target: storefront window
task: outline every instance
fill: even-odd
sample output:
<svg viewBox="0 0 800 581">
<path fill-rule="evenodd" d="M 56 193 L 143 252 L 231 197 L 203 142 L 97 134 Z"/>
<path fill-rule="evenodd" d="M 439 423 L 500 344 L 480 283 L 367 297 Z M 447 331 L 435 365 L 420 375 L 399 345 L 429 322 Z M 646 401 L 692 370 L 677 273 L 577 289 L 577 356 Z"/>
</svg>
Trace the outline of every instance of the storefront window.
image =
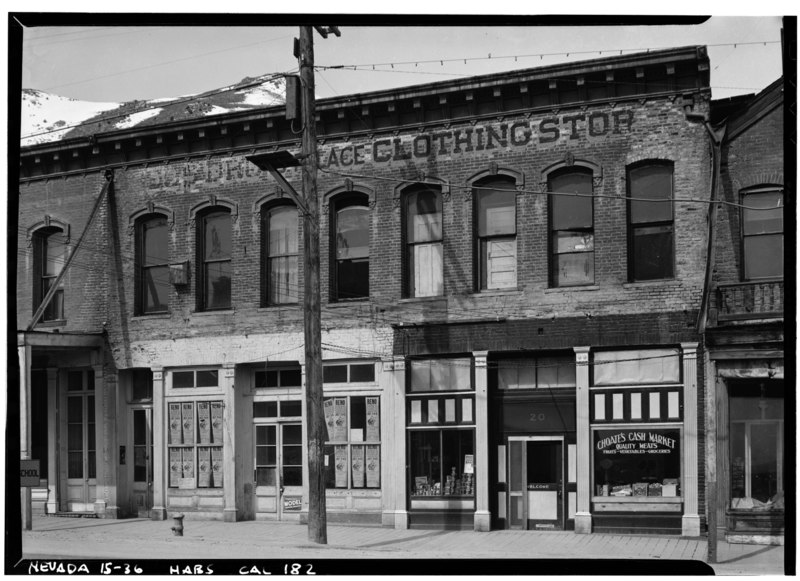
<svg viewBox="0 0 800 581">
<path fill-rule="evenodd" d="M 619 429 L 595 430 L 593 442 L 594 456 L 594 495 L 599 496 L 613 496 L 618 497 L 645 496 L 681 497 L 681 435 L 679 429 L 656 429 L 632 426 Z"/>
<path fill-rule="evenodd" d="M 765 511 L 784 510 L 783 465 L 783 424 L 784 412 L 783 385 L 777 382 L 766 382 L 755 385 L 751 384 L 732 385 L 730 391 L 730 472 L 731 508 L 741 510 Z"/>
<path fill-rule="evenodd" d="M 182 488 L 223 488 L 223 401 L 185 401 L 168 403 L 168 435 L 169 487 Z"/>
<path fill-rule="evenodd" d="M 435 497 L 457 496 L 474 497 L 474 430 L 413 430 L 409 432 L 409 460 L 412 496 Z"/>
<path fill-rule="evenodd" d="M 326 488 L 352 489 L 380 488 L 380 397 L 343 396 L 325 399 L 323 403 L 327 434 L 324 450 L 324 471 Z"/>
</svg>

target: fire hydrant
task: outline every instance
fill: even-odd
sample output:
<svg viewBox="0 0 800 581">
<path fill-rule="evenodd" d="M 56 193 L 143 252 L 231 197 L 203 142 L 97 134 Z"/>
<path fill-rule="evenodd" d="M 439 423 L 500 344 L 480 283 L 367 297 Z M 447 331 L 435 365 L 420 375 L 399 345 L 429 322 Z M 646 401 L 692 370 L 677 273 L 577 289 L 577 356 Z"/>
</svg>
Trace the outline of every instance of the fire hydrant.
<svg viewBox="0 0 800 581">
<path fill-rule="evenodd" d="M 183 531 L 184 529 L 183 524 L 183 520 L 185 515 L 181 514 L 177 514 L 173 516 L 175 526 L 171 527 L 172 532 L 176 536 L 183 536 Z"/>
</svg>

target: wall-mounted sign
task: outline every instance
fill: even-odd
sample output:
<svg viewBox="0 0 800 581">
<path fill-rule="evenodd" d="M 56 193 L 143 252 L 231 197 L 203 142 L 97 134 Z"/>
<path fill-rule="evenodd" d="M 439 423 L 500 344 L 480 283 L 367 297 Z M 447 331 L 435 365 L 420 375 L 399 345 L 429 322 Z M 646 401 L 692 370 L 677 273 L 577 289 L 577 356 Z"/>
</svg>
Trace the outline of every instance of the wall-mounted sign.
<svg viewBox="0 0 800 581">
<path fill-rule="evenodd" d="M 40 460 L 20 460 L 20 487 L 27 487 L 40 486 Z"/>
</svg>

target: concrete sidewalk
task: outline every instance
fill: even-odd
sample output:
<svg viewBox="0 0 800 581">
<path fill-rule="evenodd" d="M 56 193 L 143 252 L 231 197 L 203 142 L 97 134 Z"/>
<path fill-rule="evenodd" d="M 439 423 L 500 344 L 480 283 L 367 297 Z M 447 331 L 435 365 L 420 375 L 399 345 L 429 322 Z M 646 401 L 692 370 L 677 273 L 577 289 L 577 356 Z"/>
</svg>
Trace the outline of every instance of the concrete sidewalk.
<svg viewBox="0 0 800 581">
<path fill-rule="evenodd" d="M 248 561 L 286 559 L 370 559 L 387 560 L 432 559 L 453 560 L 478 559 L 493 560 L 502 575 L 502 560 L 529 559 L 561 560 L 565 565 L 575 560 L 599 560 L 597 573 L 604 573 L 603 563 L 628 560 L 643 560 L 642 566 L 656 573 L 671 563 L 689 561 L 706 562 L 707 539 L 669 536 L 600 534 L 581 535 L 570 532 L 517 531 L 505 530 L 478 533 L 470 531 L 400 530 L 380 527 L 327 525 L 328 545 L 318 545 L 308 541 L 308 530 L 305 525 L 263 521 L 226 522 L 206 520 L 185 520 L 183 537 L 175 536 L 171 530 L 174 520 L 156 521 L 141 519 L 112 520 L 50 517 L 34 517 L 33 530 L 22 533 L 23 558 L 30 559 L 201 560 L 235 559 Z M 717 575 L 784 575 L 784 546 L 738 545 L 718 542 L 718 563 L 712 567 Z"/>
</svg>

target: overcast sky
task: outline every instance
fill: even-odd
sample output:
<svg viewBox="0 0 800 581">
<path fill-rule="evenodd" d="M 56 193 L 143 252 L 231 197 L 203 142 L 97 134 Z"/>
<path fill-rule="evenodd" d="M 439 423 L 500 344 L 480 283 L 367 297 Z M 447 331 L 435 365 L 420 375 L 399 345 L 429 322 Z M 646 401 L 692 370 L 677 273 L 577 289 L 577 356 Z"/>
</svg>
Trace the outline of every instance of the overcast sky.
<svg viewBox="0 0 800 581">
<path fill-rule="evenodd" d="M 612 56 L 623 53 L 700 44 L 710 47 L 712 97 L 716 99 L 759 91 L 781 76 L 781 17 L 755 16 L 716 16 L 701 25 L 600 27 L 500 26 L 425 26 L 340 26 L 341 37 L 314 35 L 317 66 L 357 65 L 360 70 L 324 69 L 317 71 L 317 93 L 320 98 L 468 77 L 473 75 Z M 293 38 L 299 34 L 296 26 L 268 27 L 209 26 L 122 27 L 101 25 L 25 27 L 22 49 L 22 86 L 87 101 L 114 102 L 190 95 L 230 85 L 248 77 L 297 70 L 297 62 L 293 54 Z M 378 22 L 391 24 L 390 15 Z"/>
</svg>

